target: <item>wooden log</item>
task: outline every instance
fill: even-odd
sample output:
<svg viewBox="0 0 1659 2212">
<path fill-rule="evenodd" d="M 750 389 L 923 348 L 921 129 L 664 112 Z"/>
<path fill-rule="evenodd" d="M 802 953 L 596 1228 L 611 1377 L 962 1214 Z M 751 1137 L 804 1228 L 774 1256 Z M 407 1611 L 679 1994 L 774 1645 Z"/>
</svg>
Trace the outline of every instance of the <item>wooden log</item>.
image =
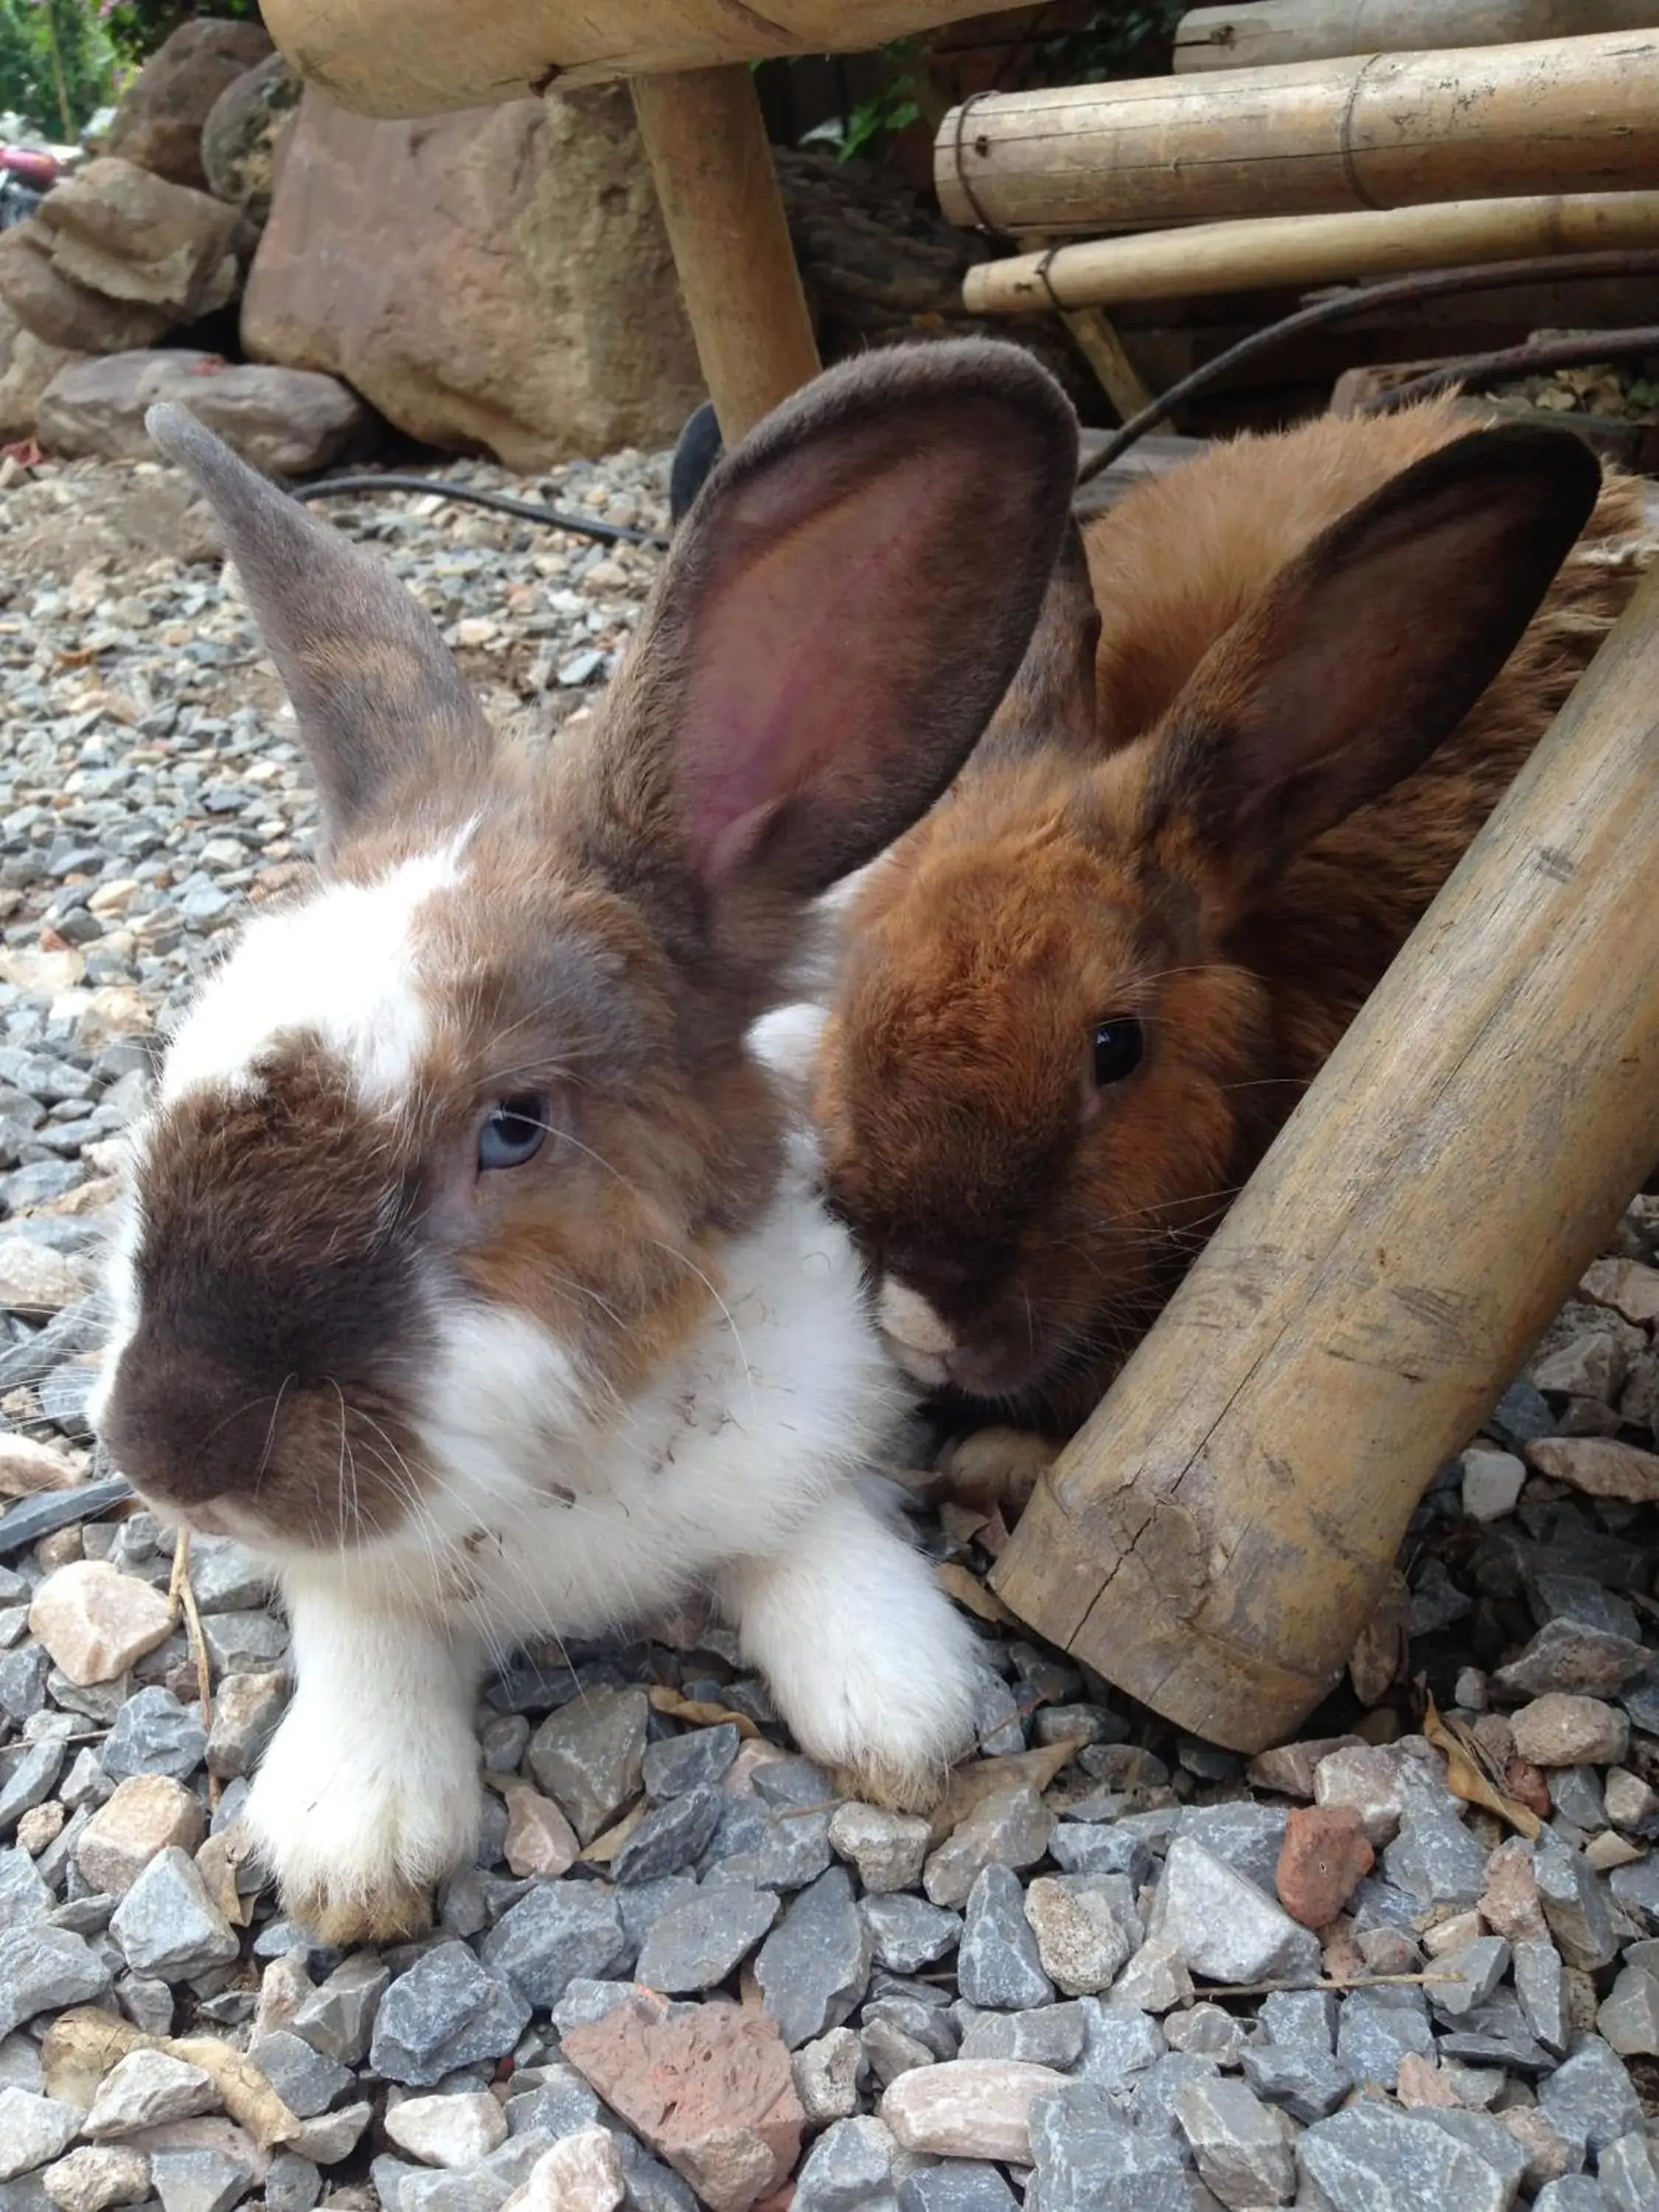
<svg viewBox="0 0 1659 2212">
<path fill-rule="evenodd" d="M 992 1577 L 999 1595 L 1031 1626 L 1184 1729 L 1249 1752 L 1286 1738 L 1333 1686 L 1392 1566 L 1410 1514 L 1431 1477 L 1474 1432 L 1659 1156 L 1659 902 L 1652 895 L 1652 854 L 1659 847 L 1659 572 L 1644 585 L 1531 760 L 1425 916 L 1099 1409 L 1039 1488 Z"/>
<path fill-rule="evenodd" d="M 726 444 L 731 446 L 761 416 L 818 372 L 816 343 L 789 236 L 753 78 L 743 67 L 725 67 L 633 81 L 634 100 L 701 362 Z"/>
<path fill-rule="evenodd" d="M 982 11 L 973 0 L 769 0 L 763 12 L 724 0 L 263 0 L 262 15 L 271 38 L 300 74 L 349 112 L 402 120 L 525 96 L 533 91 L 793 55 L 860 51 Z"/>
<path fill-rule="evenodd" d="M 1652 185 L 1659 173 L 1659 31 L 1641 31 L 1425 54 L 1413 53 L 989 95 L 950 111 L 934 140 L 935 184 L 946 217 L 962 225 L 1060 235 L 1210 220 L 1398 207 L 1551 191 L 1607 191 Z"/>
<path fill-rule="evenodd" d="M 1659 26 L 1659 6 L 1652 0 L 1257 0 L 1242 4 L 1200 6 L 1182 15 L 1175 33 L 1174 68 L 1178 72 L 1268 65 L 1360 54 L 1526 41 Z"/>
<path fill-rule="evenodd" d="M 1191 297 L 1282 285 L 1300 286 L 1545 253 L 1653 244 L 1659 240 L 1659 191 L 1457 201 L 1425 208 L 1253 219 L 1091 241 L 975 264 L 963 277 L 963 301 L 971 314 L 1018 313 L 1117 304 L 1127 301 Z"/>
</svg>

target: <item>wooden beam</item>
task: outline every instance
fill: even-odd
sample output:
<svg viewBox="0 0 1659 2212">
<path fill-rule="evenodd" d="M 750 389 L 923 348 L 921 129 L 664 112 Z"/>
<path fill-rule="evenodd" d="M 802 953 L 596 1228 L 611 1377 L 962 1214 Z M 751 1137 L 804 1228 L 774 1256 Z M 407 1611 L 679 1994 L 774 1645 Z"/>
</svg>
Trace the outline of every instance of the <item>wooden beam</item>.
<svg viewBox="0 0 1659 2212">
<path fill-rule="evenodd" d="M 1282 286 L 1297 287 L 1527 256 L 1659 244 L 1659 191 L 1459 201 L 1420 208 L 1273 217 L 1203 224 L 1133 236 L 1091 240 L 975 264 L 963 277 L 964 306 L 975 315 L 1079 309 L 1137 301 L 1187 298 Z"/>
<path fill-rule="evenodd" d="M 633 96 L 703 372 L 728 448 L 770 409 L 817 373 L 819 362 L 752 76 L 744 67 L 727 67 L 633 80 Z"/>
<path fill-rule="evenodd" d="M 950 111 L 935 137 L 934 173 L 942 209 L 953 223 L 1055 236 L 1248 216 L 1314 214 L 1558 191 L 1607 191 L 1652 185 L 1659 172 L 1659 31 L 1642 30 L 1516 45 L 1370 57 L 989 95 Z"/>
<path fill-rule="evenodd" d="M 1201 6 L 1181 17 L 1175 33 L 1174 67 L 1177 72 L 1270 65 L 1350 55 L 1527 41 L 1576 34 L 1659 27 L 1659 6 L 1655 0 L 1256 0 L 1242 4 Z"/>
<path fill-rule="evenodd" d="M 1652 855 L 1659 848 L 1659 571 L 1643 586 L 1526 768 L 1407 943 L 1103 1405 L 1040 1486 L 992 1577 L 999 1595 L 1036 1630 L 1186 1729 L 1244 1752 L 1286 1739 L 1332 1687 L 1394 1562 L 1410 1514 L 1432 1476 L 1479 1427 L 1659 1156 L 1659 900 L 1653 896 Z"/>
<path fill-rule="evenodd" d="M 974 0 L 769 0 L 763 10 L 726 0 L 263 0 L 261 15 L 275 44 L 302 76 L 350 112 L 385 118 L 408 119 L 641 74 L 684 71 L 773 58 L 872 50 L 893 40 L 983 12 Z"/>
</svg>

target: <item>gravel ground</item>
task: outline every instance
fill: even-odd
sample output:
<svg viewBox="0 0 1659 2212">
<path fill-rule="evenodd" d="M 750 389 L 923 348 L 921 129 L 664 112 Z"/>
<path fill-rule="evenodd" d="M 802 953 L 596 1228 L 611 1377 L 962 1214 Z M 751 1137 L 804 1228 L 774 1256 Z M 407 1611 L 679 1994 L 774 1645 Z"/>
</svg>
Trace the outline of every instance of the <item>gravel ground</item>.
<svg viewBox="0 0 1659 2212">
<path fill-rule="evenodd" d="M 320 1951 L 285 1923 L 235 1848 L 238 1801 L 286 1695 L 286 1634 L 254 1563 L 231 1544 L 198 1540 L 183 1618 L 169 1603 L 173 1540 L 125 1503 L 63 1527 L 65 1487 L 98 1482 L 82 1420 L 99 1324 L 88 1285 L 118 1133 L 143 1102 L 150 1032 L 245 912 L 303 869 L 311 814 L 278 696 L 198 511 L 161 471 L 80 464 L 0 489 L 0 2212 L 351 2208 L 351 2212 L 1192 2212 L 1203 2206 L 1642 2212 L 1659 2205 L 1648 2117 L 1659 2094 L 1659 1514 L 1658 1202 L 1640 1201 L 1479 1443 L 1437 1482 L 1414 1522 L 1395 1589 L 1309 1741 L 1250 1764 L 1181 1737 L 1067 1662 L 988 1621 L 1000 1686 L 981 1715 L 981 1756 L 933 1824 L 834 1802 L 720 1632 L 527 1659 L 487 1690 L 478 1720 L 495 1813 L 478 1863 L 447 1884 L 431 1940 L 381 1954 Z M 496 714 L 534 729 L 581 707 L 633 623 L 655 561 L 435 501 L 399 496 L 330 509 L 382 548 L 434 611 Z M 627 454 L 520 489 L 659 528 L 665 460 Z M 918 1526 L 943 1571 L 977 1611 L 1001 1524 L 959 1506 L 930 1504 Z"/>
</svg>

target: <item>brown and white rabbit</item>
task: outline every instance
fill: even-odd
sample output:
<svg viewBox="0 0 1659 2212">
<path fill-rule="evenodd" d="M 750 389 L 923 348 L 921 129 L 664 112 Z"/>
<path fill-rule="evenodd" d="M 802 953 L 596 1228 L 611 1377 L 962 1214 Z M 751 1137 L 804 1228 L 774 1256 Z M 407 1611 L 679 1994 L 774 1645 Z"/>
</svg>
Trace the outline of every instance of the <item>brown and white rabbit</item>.
<svg viewBox="0 0 1659 2212">
<path fill-rule="evenodd" d="M 914 1393 L 883 1353 L 851 1242 L 814 1195 L 809 1142 L 745 1036 L 781 990 L 813 900 L 917 818 L 957 771 L 1017 670 L 1060 542 L 1075 476 L 1076 422 L 1058 386 L 1015 348 L 965 342 L 882 352 L 827 374 L 726 458 L 678 534 L 638 635 L 590 732 L 557 738 L 539 765 L 499 747 L 424 612 L 380 565 L 246 468 L 179 408 L 155 410 L 150 434 L 207 493 L 292 701 L 320 793 L 327 848 L 319 890 L 249 927 L 182 1023 L 133 1152 L 129 1212 L 111 1278 L 117 1321 L 94 1421 L 114 1461 L 168 1517 L 238 1537 L 276 1560 L 293 1628 L 298 1690 L 251 1790 L 248 1822 L 294 1916 L 329 1940 L 386 1935 L 420 1922 L 426 1888 L 472 1848 L 481 1802 L 471 1717 L 484 1661 L 527 1635 L 599 1632 L 705 1590 L 732 1622 L 804 1749 L 890 1802 L 926 1802 L 971 1739 L 976 1644 L 863 1480 Z"/>
<path fill-rule="evenodd" d="M 944 801 L 860 881 L 817 1057 L 815 1101 L 828 1194 L 879 1278 L 881 1316 L 899 1359 L 967 1414 L 1063 1434 L 1088 1413 L 1558 709 L 1633 586 L 1614 544 L 1640 520 L 1638 488 L 1610 479 L 1570 433 L 1522 426 L 1474 430 L 1443 402 L 1377 421 L 1329 420 L 1226 445 L 1127 496 L 1063 557 L 1025 665 L 973 760 Z M 1000 1429 L 957 1471 L 1027 1479 L 1046 1450 Z"/>
</svg>

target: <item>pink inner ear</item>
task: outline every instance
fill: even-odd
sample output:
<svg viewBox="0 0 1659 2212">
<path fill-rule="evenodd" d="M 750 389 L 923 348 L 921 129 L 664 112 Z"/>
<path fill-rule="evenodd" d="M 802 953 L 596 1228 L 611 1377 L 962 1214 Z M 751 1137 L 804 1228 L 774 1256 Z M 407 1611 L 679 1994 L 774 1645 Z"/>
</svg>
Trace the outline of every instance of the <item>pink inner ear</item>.
<svg viewBox="0 0 1659 2212">
<path fill-rule="evenodd" d="M 737 827 L 814 781 L 854 784 L 868 772 L 883 730 L 913 706 L 947 580 L 930 574 L 929 542 L 948 530 L 963 501 L 960 455 L 905 456 L 791 525 L 786 511 L 800 504 L 801 483 L 765 485 L 729 525 L 736 544 L 719 564 L 697 622 L 682 696 L 679 740 L 691 843 L 710 869 L 738 858 L 748 842 Z"/>
</svg>

